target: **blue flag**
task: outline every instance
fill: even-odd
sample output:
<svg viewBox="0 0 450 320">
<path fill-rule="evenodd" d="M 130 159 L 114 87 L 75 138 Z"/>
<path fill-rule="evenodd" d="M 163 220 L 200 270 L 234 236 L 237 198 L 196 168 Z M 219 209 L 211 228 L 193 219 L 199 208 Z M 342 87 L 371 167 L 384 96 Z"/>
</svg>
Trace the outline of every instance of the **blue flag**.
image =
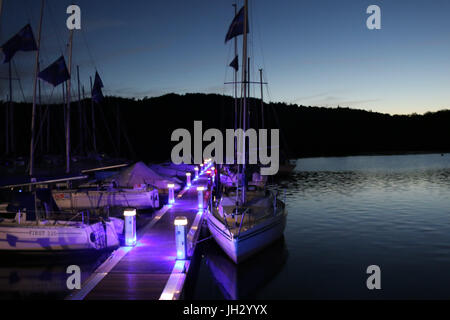
<svg viewBox="0 0 450 320">
<path fill-rule="evenodd" d="M 100 103 L 104 98 L 102 91 L 102 89 L 104 86 L 102 81 L 98 73 L 96 71 L 95 78 L 92 90 L 92 98 L 95 103 Z"/>
<path fill-rule="evenodd" d="M 237 36 L 244 34 L 244 25 L 245 7 L 242 7 L 241 9 L 235 17 L 232 22 L 230 26 L 227 34 L 225 39 L 225 43 Z M 248 18 L 247 21 L 247 33 L 249 33 L 249 27 Z"/>
<path fill-rule="evenodd" d="M 48 67 L 42 71 L 38 73 L 38 78 L 39 78 L 51 84 L 55 87 L 64 82 L 70 79 L 70 76 L 65 61 L 64 56 L 62 56 Z"/>
<path fill-rule="evenodd" d="M 231 62 L 229 66 L 235 69 L 235 71 L 239 71 L 239 62 L 238 55 L 236 55 L 236 56 L 232 62 Z"/>
<path fill-rule="evenodd" d="M 36 51 L 37 47 L 31 26 L 28 24 L 22 29 L 16 35 L 1 46 L 4 55 L 4 59 L 3 63 L 8 63 L 12 59 L 16 52 L 21 51 Z"/>
</svg>

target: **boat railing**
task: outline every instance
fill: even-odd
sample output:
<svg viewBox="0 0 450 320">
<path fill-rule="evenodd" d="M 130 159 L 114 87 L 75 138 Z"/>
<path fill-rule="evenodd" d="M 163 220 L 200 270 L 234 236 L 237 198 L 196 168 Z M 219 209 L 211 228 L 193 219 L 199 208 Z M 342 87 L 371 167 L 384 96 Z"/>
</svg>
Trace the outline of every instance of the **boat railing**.
<svg viewBox="0 0 450 320">
<path fill-rule="evenodd" d="M 238 233 L 237 237 L 238 236 L 239 238 L 239 234 L 240 235 L 243 223 L 243 222 L 245 218 L 246 213 L 251 209 L 249 208 L 247 208 L 242 214 L 242 215 L 239 228 Z"/>
</svg>

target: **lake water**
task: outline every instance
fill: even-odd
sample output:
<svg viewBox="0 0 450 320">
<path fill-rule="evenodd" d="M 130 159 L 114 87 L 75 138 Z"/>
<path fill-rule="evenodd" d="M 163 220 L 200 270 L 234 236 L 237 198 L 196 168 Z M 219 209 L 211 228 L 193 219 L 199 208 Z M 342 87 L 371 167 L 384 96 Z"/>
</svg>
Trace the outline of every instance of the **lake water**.
<svg viewBox="0 0 450 320">
<path fill-rule="evenodd" d="M 432 154 L 428 155 L 382 156 L 298 159 L 296 171 L 291 176 L 281 179 L 273 186 L 286 193 L 286 202 L 289 215 L 284 238 L 251 260 L 237 267 L 227 258 L 211 239 L 199 245 L 199 256 L 193 268 L 193 276 L 189 278 L 185 292 L 185 299 L 381 299 L 450 298 L 450 154 Z M 16 257 L 0 255 L 0 299 L 23 298 L 44 298 L 63 299 L 69 292 L 66 285 L 66 267 L 72 264 L 81 266 L 84 280 L 108 255 L 72 256 L 59 260 L 42 258 Z M 378 265 L 381 269 L 381 290 L 369 291 L 366 286 L 367 275 L 366 270 L 369 265 Z"/>
<path fill-rule="evenodd" d="M 284 239 L 246 263 L 237 267 L 225 257 L 212 239 L 201 245 L 201 255 L 196 276 L 191 279 L 185 294 L 187 299 L 400 299 L 450 299 L 450 154 L 429 154 L 427 155 L 368 156 L 298 159 L 296 171 L 292 175 L 277 182 L 277 188 L 286 192 L 286 202 L 289 215 Z M 369 265 L 378 265 L 381 269 L 381 290 L 367 290 L 366 283 L 368 276 L 366 270 Z"/>
</svg>

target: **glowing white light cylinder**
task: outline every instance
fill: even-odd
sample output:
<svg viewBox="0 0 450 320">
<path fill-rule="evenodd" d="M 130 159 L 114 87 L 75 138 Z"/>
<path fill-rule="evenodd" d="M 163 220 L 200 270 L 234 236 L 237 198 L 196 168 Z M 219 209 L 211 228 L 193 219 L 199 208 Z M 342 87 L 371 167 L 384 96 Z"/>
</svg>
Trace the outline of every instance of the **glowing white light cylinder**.
<svg viewBox="0 0 450 320">
<path fill-rule="evenodd" d="M 197 188 L 198 194 L 198 208 L 201 212 L 203 210 L 204 204 L 203 191 L 206 189 L 203 187 L 199 187 Z"/>
<path fill-rule="evenodd" d="M 168 184 L 169 194 L 169 204 L 173 204 L 175 203 L 174 188 L 175 187 L 174 184 Z"/>
<path fill-rule="evenodd" d="M 136 243 L 136 209 L 126 209 L 124 210 L 125 230 L 125 245 L 128 246 L 134 246 Z"/>
<path fill-rule="evenodd" d="M 186 232 L 188 221 L 186 217 L 180 216 L 181 217 L 176 217 L 174 221 L 175 228 L 175 232 L 177 255 L 177 259 L 180 260 L 185 260 L 187 255 L 186 236 L 187 232 Z"/>
<path fill-rule="evenodd" d="M 189 188 L 191 185 L 191 173 L 187 172 L 189 173 L 186 173 L 187 185 Z"/>
<path fill-rule="evenodd" d="M 195 167 L 195 179 L 198 179 L 199 177 L 199 168 L 197 167 Z"/>
</svg>

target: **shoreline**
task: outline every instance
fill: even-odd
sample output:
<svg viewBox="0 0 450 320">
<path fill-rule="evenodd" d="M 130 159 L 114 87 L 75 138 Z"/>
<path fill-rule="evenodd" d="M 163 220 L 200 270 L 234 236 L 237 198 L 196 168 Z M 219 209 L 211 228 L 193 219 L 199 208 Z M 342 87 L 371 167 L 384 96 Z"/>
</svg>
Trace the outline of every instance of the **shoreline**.
<svg viewBox="0 0 450 320">
<path fill-rule="evenodd" d="M 370 152 L 348 153 L 341 153 L 319 154 L 315 154 L 297 155 L 296 157 L 292 157 L 292 159 L 321 158 L 342 158 L 347 157 L 370 156 L 385 156 L 418 155 L 424 155 L 439 154 L 443 155 L 449 153 L 450 153 L 450 150 L 432 150 L 428 151 L 394 151 L 374 152 Z"/>
</svg>

